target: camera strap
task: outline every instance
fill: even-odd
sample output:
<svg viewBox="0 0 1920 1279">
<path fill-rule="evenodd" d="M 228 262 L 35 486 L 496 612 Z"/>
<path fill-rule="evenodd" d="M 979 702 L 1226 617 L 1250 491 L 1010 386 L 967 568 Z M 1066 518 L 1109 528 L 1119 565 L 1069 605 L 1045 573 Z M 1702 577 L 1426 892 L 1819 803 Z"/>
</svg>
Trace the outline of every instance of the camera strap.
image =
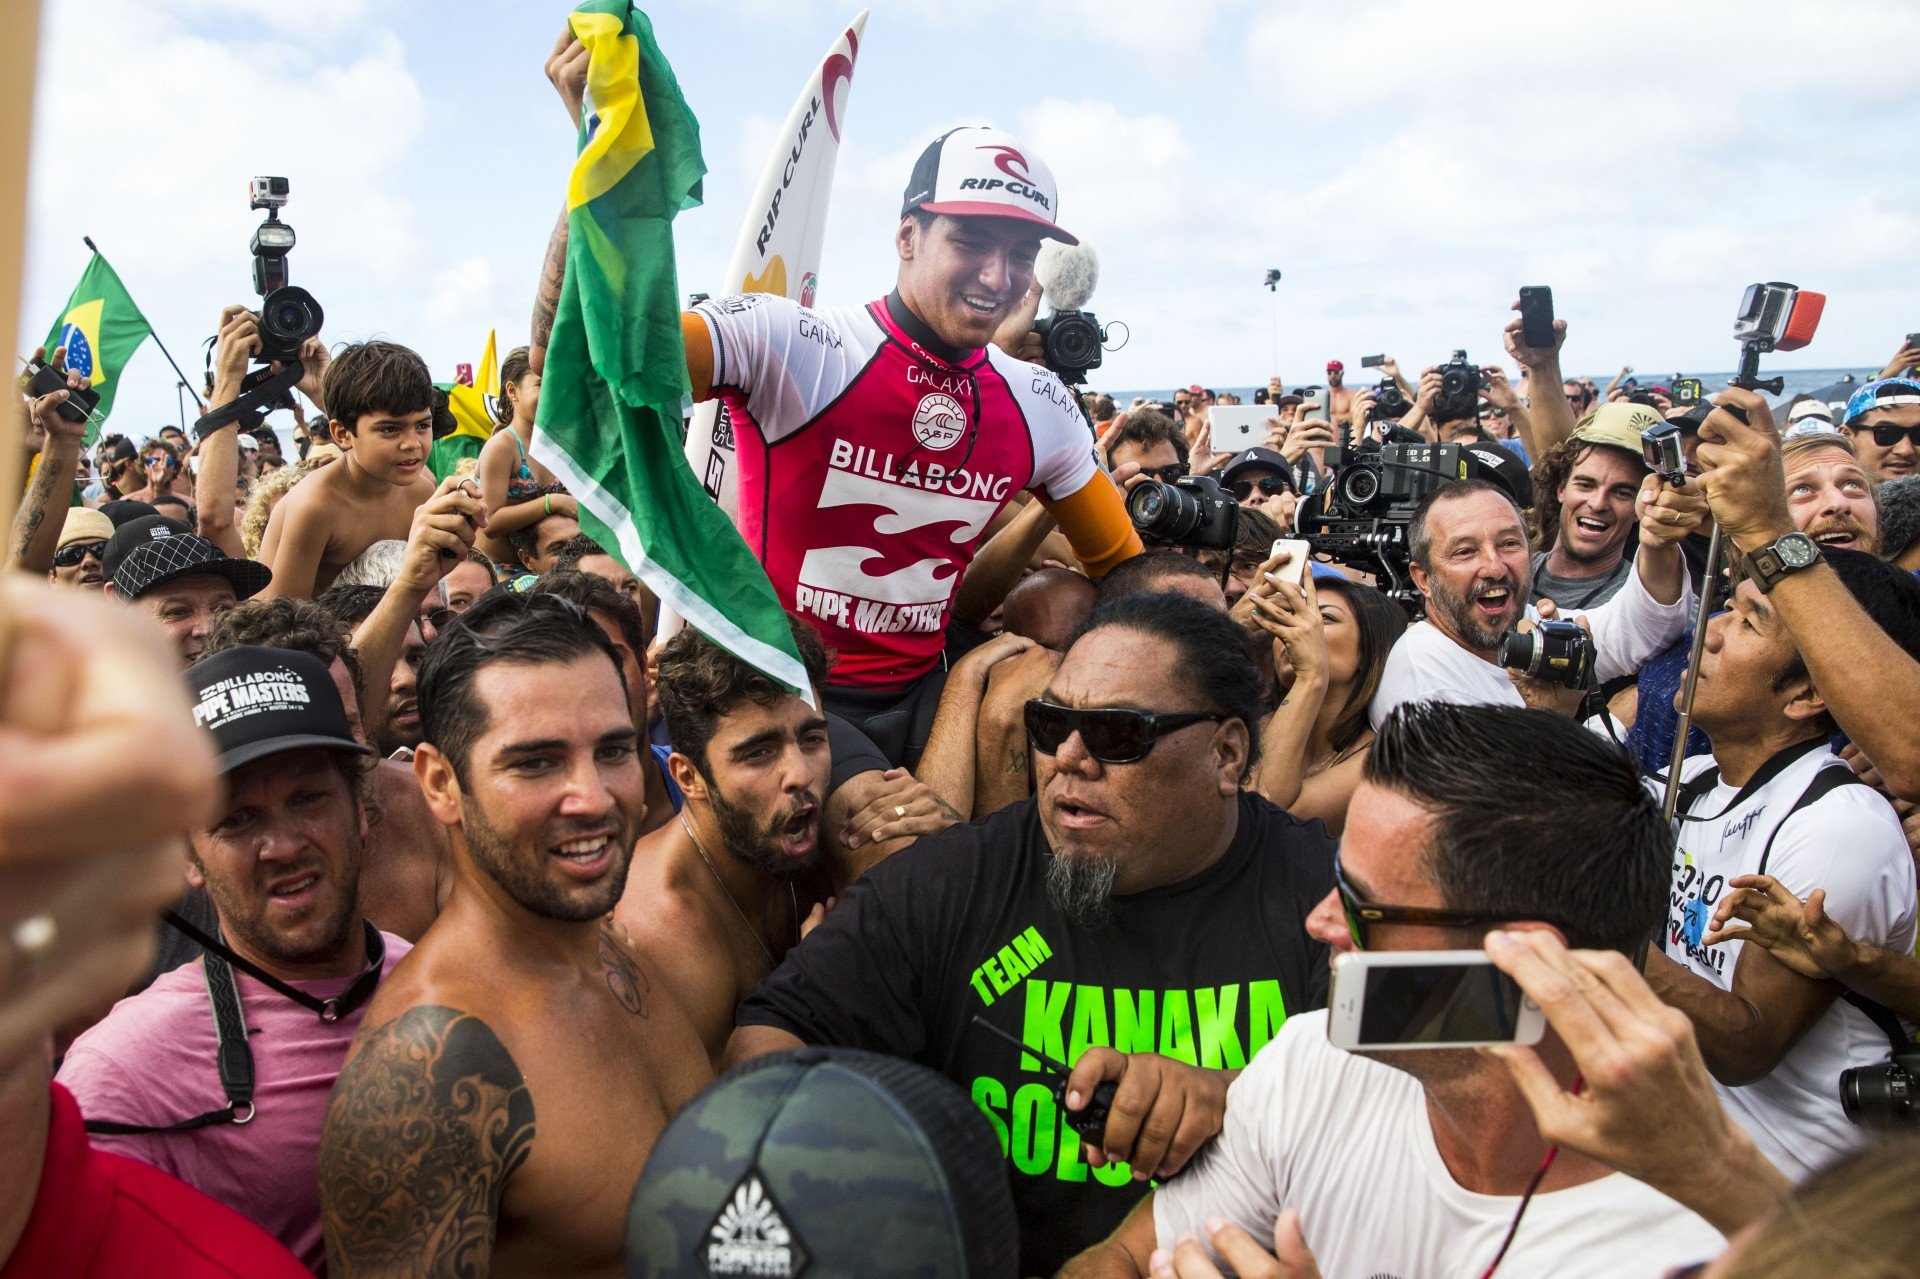
<svg viewBox="0 0 1920 1279">
<path fill-rule="evenodd" d="M 235 966 L 278 993 L 316 1012 L 322 1022 L 331 1024 L 362 1006 L 374 993 L 384 967 L 384 942 L 376 926 L 363 918 L 368 966 L 339 996 L 323 1000 L 295 988 L 254 965 L 174 911 L 166 911 L 162 918 L 204 948 L 203 967 L 218 1039 L 216 1063 L 227 1105 L 169 1125 L 141 1125 L 112 1120 L 89 1119 L 83 1124 L 86 1132 L 101 1135 L 140 1135 L 185 1132 L 219 1125 L 249 1123 L 254 1116 L 255 1072 L 234 970 Z"/>
<path fill-rule="evenodd" d="M 254 386 L 244 391 L 234 400 L 210 411 L 195 421 L 194 428 L 196 441 L 203 442 L 213 434 L 229 426 L 238 425 L 250 433 L 262 422 L 278 400 L 304 377 L 304 367 L 298 359 L 286 364 L 279 373 L 270 375 Z"/>
</svg>

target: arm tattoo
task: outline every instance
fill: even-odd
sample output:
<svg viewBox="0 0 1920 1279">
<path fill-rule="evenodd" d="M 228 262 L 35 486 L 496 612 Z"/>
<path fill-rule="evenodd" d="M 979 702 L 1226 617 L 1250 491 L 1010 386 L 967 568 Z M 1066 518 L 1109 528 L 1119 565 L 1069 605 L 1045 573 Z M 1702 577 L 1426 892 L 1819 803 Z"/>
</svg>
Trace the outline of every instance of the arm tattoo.
<svg viewBox="0 0 1920 1279">
<path fill-rule="evenodd" d="M 12 543 L 9 549 L 9 562 L 13 567 L 26 567 L 24 561 L 36 534 L 42 526 L 55 489 L 61 479 L 60 467 L 47 464 L 47 456 L 43 453 L 40 466 L 36 472 L 31 486 L 14 521 Z M 66 482 L 72 484 L 73 465 L 66 466 Z"/>
<path fill-rule="evenodd" d="M 344 1068 L 332 1093 L 320 1150 L 320 1184 L 329 1273 L 337 1279 L 365 1274 L 476 1277 L 489 1273 L 499 1205 L 506 1183 L 528 1158 L 536 1132 L 533 1102 L 512 1056 L 484 1021 L 454 1008 L 421 1005 L 373 1031 L 362 1030 L 360 1050 Z"/>
<path fill-rule="evenodd" d="M 567 213 L 564 209 L 550 239 L 543 265 L 532 318 L 530 347 L 537 371 L 543 363 L 559 304 L 564 280 L 568 234 Z"/>
<path fill-rule="evenodd" d="M 644 1018 L 649 1016 L 645 999 L 650 990 L 650 981 L 634 960 L 610 934 L 609 930 L 603 927 L 599 941 L 599 949 L 605 971 L 605 980 L 610 991 L 628 1013 Z"/>
</svg>

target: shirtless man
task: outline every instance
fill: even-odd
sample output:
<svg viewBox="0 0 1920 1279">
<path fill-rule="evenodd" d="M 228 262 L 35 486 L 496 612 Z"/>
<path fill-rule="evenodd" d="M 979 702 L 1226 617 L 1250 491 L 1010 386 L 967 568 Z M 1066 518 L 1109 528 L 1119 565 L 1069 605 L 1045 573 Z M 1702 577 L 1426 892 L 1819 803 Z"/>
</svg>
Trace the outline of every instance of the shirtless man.
<svg viewBox="0 0 1920 1279">
<path fill-rule="evenodd" d="M 334 1092 L 321 1145 L 320 1184 L 331 1279 L 373 1274 L 620 1274 L 628 1194 L 665 1122 L 712 1076 L 706 1052 L 685 1013 L 660 991 L 664 979 L 605 917 L 620 898 L 643 809 L 637 738 L 614 653 L 601 630 L 574 605 L 549 595 L 500 593 L 481 600 L 431 648 L 421 674 L 420 696 L 427 737 L 414 761 L 428 805 L 453 836 L 456 880 L 446 908 L 372 1003 Z"/>
<path fill-rule="evenodd" d="M 679 818 L 643 839 L 635 852 L 635 872 L 614 914 L 665 981 L 668 992 L 693 1019 L 712 1061 L 719 1062 L 733 1028 L 735 1010 L 823 910 L 831 888 L 821 869 L 820 819 L 832 766 L 826 717 L 813 705 L 779 686 L 690 628 L 669 641 L 660 656 L 657 686 L 673 751 L 667 766 L 685 798 Z M 828 674 L 828 658 L 818 636 L 801 623 L 792 632 L 816 693 Z"/>
<path fill-rule="evenodd" d="M 425 463 L 432 444 L 432 379 L 424 362 L 411 350 L 390 342 L 370 341 L 346 347 L 328 363 L 321 386 L 332 439 L 342 452 L 341 464 L 317 470 L 290 491 L 273 510 L 261 547 L 261 557 L 276 574 L 267 595 L 311 598 L 330 586 L 341 569 L 377 540 L 408 540 L 415 509 L 435 494 L 435 483 Z"/>
</svg>

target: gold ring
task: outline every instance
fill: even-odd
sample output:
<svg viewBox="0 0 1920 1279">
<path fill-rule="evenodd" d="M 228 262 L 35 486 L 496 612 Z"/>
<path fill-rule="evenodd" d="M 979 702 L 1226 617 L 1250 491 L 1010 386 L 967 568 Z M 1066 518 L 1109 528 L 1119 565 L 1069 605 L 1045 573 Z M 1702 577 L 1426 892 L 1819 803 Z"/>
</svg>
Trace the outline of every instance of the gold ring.
<svg viewBox="0 0 1920 1279">
<path fill-rule="evenodd" d="M 58 927 L 50 912 L 41 912 L 17 922 L 9 931 L 9 941 L 20 957 L 23 972 L 31 976 L 46 964 L 58 937 Z"/>
<path fill-rule="evenodd" d="M 906 815 L 906 809 L 904 805 L 896 805 L 894 809 L 894 813 L 897 819 L 903 819 Z"/>
</svg>

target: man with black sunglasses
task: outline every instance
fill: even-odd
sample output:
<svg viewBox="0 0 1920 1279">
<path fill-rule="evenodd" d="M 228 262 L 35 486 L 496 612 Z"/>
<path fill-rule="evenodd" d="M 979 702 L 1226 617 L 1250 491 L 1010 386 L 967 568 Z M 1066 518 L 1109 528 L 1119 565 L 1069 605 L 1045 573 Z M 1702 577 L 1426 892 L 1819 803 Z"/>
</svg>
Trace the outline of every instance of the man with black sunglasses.
<svg viewBox="0 0 1920 1279">
<path fill-rule="evenodd" d="M 1850 396 L 1844 416 L 1844 428 L 1850 432 L 1861 459 L 1876 483 L 1913 474 L 1920 463 L 1920 381 L 1907 377 L 1891 377 L 1870 382 Z"/>
<path fill-rule="evenodd" d="M 104 590 L 103 562 L 107 543 L 115 531 L 111 520 L 96 510 L 77 506 L 68 509 L 53 558 L 50 579 L 57 584 L 98 591 Z"/>
<path fill-rule="evenodd" d="M 1153 408 L 1139 408 L 1123 416 L 1101 445 L 1111 473 L 1131 463 L 1139 468 L 1121 479 L 1122 483 L 1134 473 L 1165 483 L 1171 483 L 1189 473 L 1189 447 L 1185 434 L 1173 419 Z"/>
<path fill-rule="evenodd" d="M 1235 456 L 1221 472 L 1221 482 L 1241 507 L 1263 510 L 1285 529 L 1291 529 L 1299 492 L 1291 468 L 1283 454 L 1267 447 L 1252 447 Z"/>
<path fill-rule="evenodd" d="M 1180 1177 L 1157 1188 L 1111 1239 L 1064 1269 L 1062 1279 L 1146 1275 L 1152 1253 L 1191 1235 L 1220 1246 L 1219 1217 L 1255 1240 L 1273 1240 L 1298 1263 L 1311 1250 L 1325 1275 L 1480 1276 L 1511 1237 L 1498 1274 L 1649 1279 L 1720 1248 L 1721 1237 L 1707 1222 L 1650 1187 L 1567 1147 L 1554 1154 L 1537 1130 L 1527 1096 L 1499 1060 L 1472 1048 L 1349 1052 L 1329 1044 L 1326 1012 L 1294 1017 L 1233 1085 L 1221 1137 Z M 1309 930 L 1334 951 L 1482 950 L 1489 932 L 1550 933 L 1575 949 L 1635 953 L 1662 915 L 1673 839 L 1626 753 L 1569 721 L 1538 710 L 1432 703 L 1405 707 L 1383 723 L 1352 801 L 1340 849 L 1340 881 L 1313 913 Z M 1551 1030 L 1535 1050 L 1561 1088 L 1575 1087 L 1579 1071 L 1566 1047 Z M 1751 1146 L 1728 1124 L 1726 1148 L 1694 1152 L 1708 1164 Z"/>
<path fill-rule="evenodd" d="M 870 870 L 739 1010 L 728 1063 L 806 1043 L 853 1046 L 909 1057 L 941 1070 L 968 1090 L 1006 1139 L 1022 1233 L 1021 1274 L 1045 1274 L 1113 1228 L 1151 1179 L 1176 1173 L 1220 1126 L 1227 1084 L 1293 1015 L 1325 1003 L 1326 948 L 1306 935 L 1305 918 L 1331 886 L 1331 842 L 1317 823 L 1305 825 L 1242 788 L 1256 757 L 1261 684 L 1243 634 L 1223 612 L 1178 595 L 1122 596 L 1094 614 L 1026 715 L 1037 795 L 982 820 L 928 837 Z M 1118 1085 L 1104 1129 L 1086 1143 L 1069 1124 L 1103 1081 Z M 1072 1069 L 1061 1104 L 1045 1066 L 971 1023 L 977 1016 Z"/>
</svg>

